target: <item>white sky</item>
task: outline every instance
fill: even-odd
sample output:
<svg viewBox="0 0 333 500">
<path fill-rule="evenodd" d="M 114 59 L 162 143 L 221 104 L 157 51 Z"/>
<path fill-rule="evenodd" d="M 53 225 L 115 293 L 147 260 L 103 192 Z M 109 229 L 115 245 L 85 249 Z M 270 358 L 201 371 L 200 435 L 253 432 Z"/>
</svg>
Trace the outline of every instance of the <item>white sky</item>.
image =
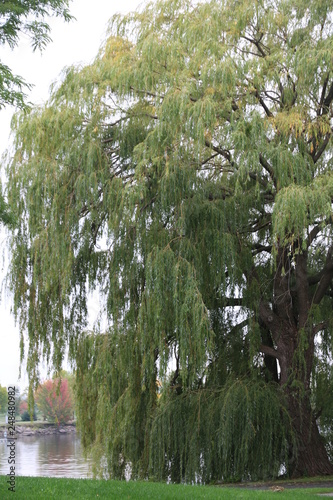
<svg viewBox="0 0 333 500">
<path fill-rule="evenodd" d="M 123 0 L 119 3 L 108 0 L 73 0 L 70 10 L 77 20 L 70 23 L 65 23 L 59 19 L 52 19 L 48 22 L 52 28 L 51 35 L 52 41 L 41 54 L 37 52 L 33 53 L 28 40 L 23 38 L 18 48 L 12 51 L 4 47 L 0 47 L 0 56 L 1 62 L 8 65 L 14 73 L 20 75 L 28 82 L 34 84 L 34 87 L 28 96 L 28 100 L 37 104 L 47 100 L 49 87 L 59 76 L 63 68 L 72 64 L 91 62 L 96 55 L 100 46 L 104 39 L 108 21 L 116 12 L 124 13 L 135 10 L 142 2 L 138 0 Z M 0 333 L 0 385 L 5 386 L 16 384 L 23 390 L 27 385 L 27 378 L 24 367 L 22 367 L 22 377 L 18 381 L 19 369 L 19 333 L 11 313 L 12 300 L 10 296 L 6 296 L 4 290 L 1 296 L 0 311 L 1 324 Z M 9 141 L 10 121 L 14 109 L 0 110 L 0 155 L 6 150 Z M 6 265 L 1 258 L 0 277 L 1 284 L 6 276 Z M 6 235 L 3 229 L 0 233 L 1 251 L 5 245 Z"/>
</svg>

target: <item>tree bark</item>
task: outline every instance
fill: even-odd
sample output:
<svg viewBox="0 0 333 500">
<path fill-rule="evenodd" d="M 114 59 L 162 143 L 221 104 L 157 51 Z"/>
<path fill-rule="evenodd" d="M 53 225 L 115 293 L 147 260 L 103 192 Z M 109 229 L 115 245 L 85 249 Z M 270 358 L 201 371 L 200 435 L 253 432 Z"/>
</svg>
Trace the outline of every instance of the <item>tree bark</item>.
<svg viewBox="0 0 333 500">
<path fill-rule="evenodd" d="M 291 457 L 288 469 L 288 476 L 295 478 L 304 476 L 309 477 L 333 474 L 333 465 L 329 460 L 325 447 L 323 439 L 320 435 L 317 423 L 312 410 L 310 398 L 311 391 L 310 384 L 314 355 L 314 337 L 312 328 L 306 328 L 302 331 L 290 332 L 286 335 L 282 334 L 280 344 L 278 348 L 281 354 L 281 368 L 280 385 L 285 395 L 292 423 L 292 427 L 295 440 L 295 449 L 291 450 Z M 306 333 L 306 348 L 302 349 L 300 345 L 301 339 Z"/>
<path fill-rule="evenodd" d="M 291 264 L 291 256 L 288 247 L 281 246 L 278 250 L 276 258 L 276 273 L 274 277 L 273 294 L 273 300 L 271 305 L 262 301 L 259 308 L 260 319 L 264 327 L 271 332 L 271 338 L 274 344 L 275 356 L 279 362 L 280 370 L 279 382 L 282 390 L 285 395 L 292 426 L 295 441 L 290 444 L 290 461 L 287 467 L 288 475 L 292 477 L 329 475 L 333 474 L 333 464 L 330 462 L 311 407 L 311 388 L 310 384 L 314 358 L 314 346 L 315 328 L 312 324 L 310 313 L 312 303 L 319 303 L 333 275 L 333 246 L 329 249 L 325 266 L 325 272 L 321 277 L 314 296 L 310 291 L 308 271 L 308 255 L 306 251 L 294 252 L 294 268 Z M 296 288 L 292 294 L 290 281 L 294 281 Z M 261 351 L 269 355 L 270 350 L 266 348 Z M 300 241 L 298 248 L 302 247 Z"/>
<path fill-rule="evenodd" d="M 295 456 L 291 456 L 289 467 L 289 475 L 294 478 L 305 476 L 309 477 L 327 475 L 333 475 L 333 466 L 329 461 L 323 440 L 319 433 L 317 424 L 311 408 L 309 394 L 300 394 L 299 391 L 286 388 L 289 413 L 292 419 L 292 423 L 296 441 L 297 452 Z"/>
<path fill-rule="evenodd" d="M 272 307 L 263 301 L 259 305 L 262 340 L 266 344 L 260 347 L 266 358 L 272 356 L 272 364 L 277 358 L 280 368 L 279 383 L 286 398 L 289 414 L 291 419 L 295 443 L 290 443 L 290 461 L 287 467 L 287 472 L 290 477 L 333 475 L 333 465 L 329 460 L 325 447 L 323 439 L 320 435 L 317 423 L 312 411 L 310 398 L 311 390 L 310 384 L 314 358 L 314 345 L 315 327 L 309 324 L 309 317 L 310 305 L 308 285 L 308 278 L 306 270 L 306 254 L 297 258 L 296 281 L 297 291 L 296 300 L 291 296 L 289 287 L 282 273 L 277 272 L 274 285 L 274 302 Z M 285 254 L 280 251 L 279 260 L 279 266 L 284 265 L 286 270 L 288 264 Z M 265 329 L 270 331 L 272 343 L 268 345 Z"/>
</svg>

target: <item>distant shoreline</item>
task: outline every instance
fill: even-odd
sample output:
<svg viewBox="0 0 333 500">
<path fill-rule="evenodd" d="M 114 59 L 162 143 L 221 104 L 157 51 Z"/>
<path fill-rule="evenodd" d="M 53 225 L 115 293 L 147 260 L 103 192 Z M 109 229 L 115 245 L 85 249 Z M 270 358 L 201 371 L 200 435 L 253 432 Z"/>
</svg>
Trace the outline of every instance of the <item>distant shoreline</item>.
<svg viewBox="0 0 333 500">
<path fill-rule="evenodd" d="M 74 421 L 70 423 L 62 425 L 58 425 L 54 423 L 44 422 L 40 422 L 21 422 L 15 425 L 16 437 L 18 438 L 21 436 L 35 436 L 44 435 L 61 434 L 65 434 L 69 433 L 76 432 L 76 426 Z M 7 424 L 3 423 L 0 426 L 0 438 L 5 438 L 5 433 L 7 430 Z"/>
</svg>

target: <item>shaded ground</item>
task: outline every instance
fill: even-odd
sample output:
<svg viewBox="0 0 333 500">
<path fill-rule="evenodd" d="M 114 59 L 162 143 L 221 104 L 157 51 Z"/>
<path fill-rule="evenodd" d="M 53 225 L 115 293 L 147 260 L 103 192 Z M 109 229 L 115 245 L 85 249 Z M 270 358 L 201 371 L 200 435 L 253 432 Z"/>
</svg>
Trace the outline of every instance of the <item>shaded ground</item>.
<svg viewBox="0 0 333 500">
<path fill-rule="evenodd" d="M 279 488 L 287 489 L 298 488 L 332 488 L 332 495 L 333 493 L 333 477 L 331 476 L 325 478 L 308 478 L 296 480 L 282 480 L 267 482 L 255 482 L 233 483 L 228 483 L 218 484 L 219 487 L 226 487 L 231 488 L 231 487 L 251 489 L 264 490 L 274 490 L 278 491 Z"/>
</svg>

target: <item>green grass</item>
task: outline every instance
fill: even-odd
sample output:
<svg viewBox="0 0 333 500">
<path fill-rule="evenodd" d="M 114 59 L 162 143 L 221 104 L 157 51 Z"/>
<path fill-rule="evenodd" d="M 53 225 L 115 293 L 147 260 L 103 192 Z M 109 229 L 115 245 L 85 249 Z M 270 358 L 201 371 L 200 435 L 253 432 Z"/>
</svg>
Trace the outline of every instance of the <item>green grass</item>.
<svg viewBox="0 0 333 500">
<path fill-rule="evenodd" d="M 85 479 L 65 479 L 21 477 L 16 477 L 16 489 L 15 494 L 7 490 L 6 476 L 0 476 L 0 499 L 8 499 L 25 500 L 34 499 L 91 499 L 95 498 L 143 500 L 182 500 L 203 499 L 207 500 L 224 499 L 240 499 L 244 500 L 261 499 L 277 499 L 304 500 L 319 499 L 318 493 L 333 491 L 326 488 L 295 489 L 276 492 L 233 487 L 229 488 L 214 486 L 167 485 L 161 483 L 143 482 L 108 481 Z"/>
<path fill-rule="evenodd" d="M 22 421 L 19 416 L 19 418 L 15 421 L 15 425 L 21 427 L 42 427 L 53 426 L 56 424 L 40 421 Z M 0 426 L 1 428 L 6 427 L 9 425 L 4 422 L 1 422 L 0 420 Z"/>
<path fill-rule="evenodd" d="M 38 427 L 45 427 L 55 426 L 57 425 L 53 422 L 48 422 L 41 419 L 41 418 L 35 421 L 22 421 L 20 416 L 16 417 L 15 425 L 17 426 Z M 5 427 L 7 426 L 5 418 L 7 416 L 4 414 L 0 414 L 0 428 Z M 38 413 L 37 416 L 38 418 Z"/>
</svg>

